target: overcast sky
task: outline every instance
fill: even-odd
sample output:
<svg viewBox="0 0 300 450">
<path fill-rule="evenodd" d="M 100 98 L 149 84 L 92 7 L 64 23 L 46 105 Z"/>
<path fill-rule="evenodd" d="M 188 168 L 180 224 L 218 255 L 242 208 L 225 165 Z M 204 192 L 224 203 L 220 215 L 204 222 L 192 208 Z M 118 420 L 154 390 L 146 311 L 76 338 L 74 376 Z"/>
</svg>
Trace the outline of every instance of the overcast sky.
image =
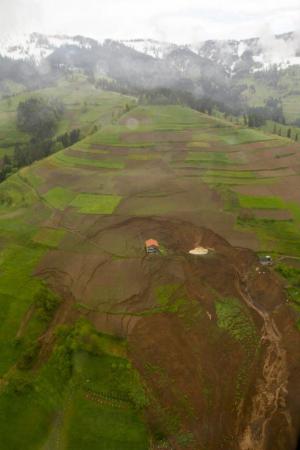
<svg viewBox="0 0 300 450">
<path fill-rule="evenodd" d="M 300 0 L 163 0 L 0 0 L 0 36 L 15 33 L 38 31 L 52 34 L 56 33 L 72 35 L 79 34 L 100 39 L 109 38 L 116 39 L 149 38 L 170 41 L 179 43 L 194 42 L 210 39 L 246 38 L 272 31 L 278 33 L 300 29 Z"/>
</svg>

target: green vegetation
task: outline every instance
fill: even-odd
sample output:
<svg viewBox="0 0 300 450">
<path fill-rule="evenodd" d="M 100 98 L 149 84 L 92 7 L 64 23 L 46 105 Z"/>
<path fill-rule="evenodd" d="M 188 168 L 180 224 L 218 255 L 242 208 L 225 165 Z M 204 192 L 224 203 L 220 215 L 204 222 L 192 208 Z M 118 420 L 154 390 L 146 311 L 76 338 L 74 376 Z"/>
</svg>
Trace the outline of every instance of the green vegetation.
<svg viewBox="0 0 300 450">
<path fill-rule="evenodd" d="M 247 78 L 242 79 L 239 83 L 246 87 L 242 95 L 247 99 L 249 106 L 259 107 L 263 107 L 270 98 L 277 99 L 282 106 L 284 116 L 288 122 L 292 122 L 300 118 L 299 100 L 300 78 L 299 67 L 292 66 L 284 70 L 277 70 L 276 68 L 265 73 L 263 77 L 258 73 L 252 75 L 248 75 Z"/>
<path fill-rule="evenodd" d="M 63 152 L 60 152 L 52 157 L 52 161 L 56 162 L 63 165 L 70 166 L 89 166 L 97 168 L 110 169 L 120 169 L 124 168 L 124 164 L 122 161 L 110 160 L 105 159 L 101 160 L 82 158 L 67 155 Z"/>
<path fill-rule="evenodd" d="M 139 153 L 141 154 L 136 153 L 134 154 L 132 154 L 128 155 L 128 159 L 130 160 L 145 161 L 158 159 L 162 158 L 160 157 L 162 156 L 156 153 L 153 154 L 149 153 L 143 153 L 145 154 Z"/>
<path fill-rule="evenodd" d="M 68 443 L 66 448 L 69 450 L 81 450 L 84 448 L 91 450 L 118 450 L 121 448 L 125 450 L 148 450 L 148 445 L 147 432 L 144 425 L 135 412 L 130 409 L 124 410 L 118 410 L 118 408 L 105 405 L 99 408 L 99 404 L 88 399 L 81 394 L 74 395 L 73 402 L 70 407 L 71 411 L 68 426 Z"/>
<path fill-rule="evenodd" d="M 72 201 L 71 206 L 77 208 L 80 213 L 87 214 L 112 214 L 122 199 L 122 197 L 114 195 L 108 195 L 88 194 L 82 193 L 84 194 L 80 194 Z"/>
<path fill-rule="evenodd" d="M 220 328 L 228 333 L 237 341 L 243 344 L 251 345 L 256 344 L 258 339 L 255 327 L 253 321 L 249 315 L 246 310 L 241 304 L 239 300 L 232 298 L 225 298 L 227 299 L 218 300 L 216 303 L 216 309 L 218 325 Z"/>
<path fill-rule="evenodd" d="M 36 234 L 33 238 L 33 241 L 42 245 L 43 245 L 56 248 L 59 244 L 63 238 L 65 234 L 65 230 L 59 229 L 45 228 L 41 228 Z"/>
<path fill-rule="evenodd" d="M 26 133 L 30 140 L 26 139 L 23 143 L 15 142 L 14 149 L 3 155 L 3 163 L 0 172 L 0 181 L 2 181 L 18 169 L 44 157 L 58 150 L 56 143 L 52 139 L 59 122 L 62 117 L 64 110 L 63 104 L 56 99 L 52 99 L 47 101 L 41 97 L 31 97 L 23 102 L 19 103 L 17 111 L 16 123 L 17 129 L 21 132 Z"/>
<path fill-rule="evenodd" d="M 58 123 L 62 116 L 64 109 L 62 103 L 57 100 L 45 101 L 43 98 L 33 97 L 19 103 L 17 113 L 17 126 L 21 131 L 29 134 L 39 139 L 45 139 L 53 136 L 58 125 Z"/>
<path fill-rule="evenodd" d="M 260 240 L 262 251 L 274 252 L 285 255 L 298 256 L 300 253 L 300 233 L 298 224 L 288 220 L 282 220 L 262 219 L 239 217 L 237 223 L 238 227 L 247 230 L 252 230 L 256 233 Z"/>
<path fill-rule="evenodd" d="M 256 173 L 250 170 L 231 170 L 223 169 L 225 170 L 217 169 L 207 169 L 202 178 L 205 183 L 216 186 L 220 189 L 223 184 L 223 186 L 232 185 L 240 185 L 263 184 L 267 184 L 272 182 L 274 178 L 268 177 L 270 178 L 262 177 L 258 177 Z"/>
<path fill-rule="evenodd" d="M 215 302 L 217 317 L 217 323 L 219 328 L 230 335 L 233 339 L 241 345 L 243 352 L 243 359 L 237 375 L 236 384 L 236 401 L 238 405 L 240 401 L 246 394 L 249 383 L 249 378 L 248 373 L 259 348 L 259 338 L 253 321 L 248 310 L 246 308 L 240 301 L 234 298 L 219 299 Z"/>
<path fill-rule="evenodd" d="M 232 129 L 223 130 L 221 137 L 225 144 L 234 145 L 259 142 L 273 140 L 274 136 L 267 135 L 260 131 L 247 128 L 239 128 L 234 130 Z"/>
<path fill-rule="evenodd" d="M 287 205 L 288 204 L 281 199 L 282 198 L 276 197 L 260 197 L 243 195 L 239 195 L 239 200 L 240 206 L 243 208 L 260 209 L 286 209 Z"/>
<path fill-rule="evenodd" d="M 294 202 L 285 202 L 281 197 L 272 197 L 239 195 L 231 197 L 228 203 L 233 210 L 239 211 L 240 207 L 249 210 L 249 214 L 240 213 L 238 217 L 237 224 L 238 228 L 253 231 L 257 234 L 261 244 L 261 251 L 272 251 L 281 254 L 298 256 L 300 253 L 300 244 L 299 246 L 300 232 L 299 228 L 300 220 L 300 206 Z M 287 220 L 278 220 L 266 218 L 256 218 L 252 210 L 272 211 L 287 211 L 291 214 L 292 218 Z"/>
<path fill-rule="evenodd" d="M 219 152 L 215 151 L 211 152 L 207 152 L 203 151 L 204 152 L 189 152 L 187 158 L 186 157 L 186 162 L 202 163 L 207 163 L 225 165 L 229 163 L 230 163 L 229 159 L 227 154 L 223 152 Z"/>
<path fill-rule="evenodd" d="M 44 196 L 45 200 L 53 207 L 57 209 L 63 210 L 64 209 L 71 203 L 74 198 L 76 194 L 66 189 L 60 187 L 56 187 L 54 188 L 49 190 Z"/>
<path fill-rule="evenodd" d="M 27 150 L 33 150 L 36 145 L 27 146 L 30 139 L 28 132 L 36 134 L 37 129 L 51 132 L 55 131 L 54 142 L 58 137 L 58 143 L 65 147 L 67 143 L 75 142 L 71 133 L 81 131 L 81 137 L 86 136 L 100 128 L 114 121 L 129 108 L 135 105 L 135 99 L 115 93 L 97 90 L 85 77 L 73 77 L 67 80 L 60 80 L 55 86 L 35 91 L 21 93 L 7 99 L 0 99 L 0 154 L 12 157 L 16 145 L 24 149 L 24 157 L 28 164 Z M 59 111 L 53 103 L 53 98 L 58 98 L 60 103 L 64 105 L 64 114 L 57 116 L 58 122 L 53 122 L 53 106 L 55 111 Z M 46 118 L 50 119 L 50 127 L 43 126 L 42 118 L 45 119 L 44 109 L 42 115 L 35 114 L 39 106 L 46 105 L 47 114 Z M 24 122 L 23 107 L 18 105 L 26 105 L 27 109 L 33 104 L 37 107 L 32 114 L 27 114 L 26 123 Z M 19 117 L 20 130 L 17 126 L 18 107 L 20 112 Z M 52 149 L 56 151 L 59 145 L 55 144 Z M 38 124 L 36 129 L 34 124 Z"/>
<path fill-rule="evenodd" d="M 263 130 L 267 132 L 279 135 L 279 134 L 283 137 L 289 138 L 295 141 L 300 141 L 300 121 L 298 126 L 294 126 L 290 124 L 286 125 L 272 121 L 267 121 L 265 125 L 263 126 Z M 300 109 L 298 115 L 297 119 L 298 118 L 300 118 Z"/>
<path fill-rule="evenodd" d="M 210 170 L 206 172 L 205 176 L 208 177 L 213 177 L 218 178 L 218 177 L 222 178 L 239 179 L 239 178 L 244 179 L 248 179 L 257 178 L 257 175 L 253 172 L 249 170 L 229 170 L 223 169 L 225 170 L 220 170 L 214 169 L 216 170 Z"/>
<path fill-rule="evenodd" d="M 18 208 L 25 208 L 30 206 L 36 199 L 36 195 L 32 190 L 22 179 L 19 173 L 12 176 L 4 183 L 0 183 L 0 212 L 6 212 L 9 210 L 11 211 Z"/>
<path fill-rule="evenodd" d="M 15 345 L 15 340 L 22 318 L 32 303 L 35 295 L 39 290 L 41 283 L 38 279 L 32 277 L 32 272 L 41 258 L 45 251 L 43 248 L 31 248 L 28 246 L 20 246 L 15 244 L 14 246 L 8 247 L 1 252 L 1 261 L 0 268 L 1 272 L 0 287 L 1 322 L 0 329 L 0 350 L 1 354 L 0 369 L 0 374 L 4 374 L 16 360 L 20 354 L 21 349 Z"/>
<path fill-rule="evenodd" d="M 286 285 L 288 295 L 291 302 L 295 310 L 297 311 L 298 315 L 297 325 L 300 332 L 300 269 L 295 268 L 283 263 L 276 264 L 276 270 L 287 282 L 287 287 Z"/>
<path fill-rule="evenodd" d="M 60 303 L 60 298 L 52 293 L 51 291 L 44 286 L 42 286 L 39 290 L 34 297 L 34 303 L 38 317 L 44 322 L 49 322 L 53 318 L 54 314 Z"/>
<path fill-rule="evenodd" d="M 11 376 L 5 390 L 0 397 L 0 411 L 5 414 L 6 421 L 0 420 L 1 441 L 7 450 L 18 448 L 26 450 L 38 449 L 46 441 L 50 446 L 53 439 L 64 444 L 66 449 L 103 449 L 120 450 L 120 445 L 125 449 L 148 450 L 148 434 L 138 412 L 147 405 L 147 397 L 138 375 L 126 358 L 126 347 L 123 340 L 99 334 L 86 321 L 80 321 L 73 327 L 61 327 L 57 333 L 57 342 L 49 360 L 34 376 L 28 377 L 25 368 Z"/>
<path fill-rule="evenodd" d="M 168 285 L 160 286 L 157 288 L 155 293 L 156 295 L 158 307 L 158 311 L 162 312 L 177 313 L 179 312 L 181 308 L 185 305 L 186 300 L 183 296 L 179 295 L 179 298 L 176 294 L 180 288 L 180 286 L 176 284 L 172 285 Z"/>
</svg>

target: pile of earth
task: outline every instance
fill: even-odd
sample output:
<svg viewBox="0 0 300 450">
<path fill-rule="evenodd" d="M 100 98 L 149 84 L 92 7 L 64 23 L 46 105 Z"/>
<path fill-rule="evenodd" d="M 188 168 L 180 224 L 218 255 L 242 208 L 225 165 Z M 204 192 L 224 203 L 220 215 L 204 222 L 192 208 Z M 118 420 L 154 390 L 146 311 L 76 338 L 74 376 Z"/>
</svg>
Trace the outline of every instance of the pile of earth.
<svg viewBox="0 0 300 450">
<path fill-rule="evenodd" d="M 129 356 L 141 375 L 149 396 L 149 405 L 145 414 L 154 439 L 153 448 L 221 450 L 282 450 L 295 448 L 300 422 L 299 414 L 300 402 L 299 376 L 300 364 L 299 334 L 296 330 L 294 316 L 287 302 L 286 294 L 277 275 L 260 265 L 256 255 L 252 251 L 234 247 L 212 231 L 175 219 L 112 216 L 105 218 L 91 218 L 80 224 L 77 246 L 48 252 L 37 270 L 37 275 L 44 278 L 65 299 L 43 339 L 42 354 L 46 354 L 53 342 L 53 329 L 60 323 L 71 322 L 82 314 L 96 326 L 98 331 L 124 337 L 128 340 Z M 145 255 L 144 241 L 150 238 L 157 239 L 162 247 L 161 255 Z M 207 255 L 190 255 L 189 251 L 196 247 L 211 249 Z M 78 224 L 72 223 L 74 233 Z M 61 217 L 61 223 L 68 219 Z"/>
</svg>

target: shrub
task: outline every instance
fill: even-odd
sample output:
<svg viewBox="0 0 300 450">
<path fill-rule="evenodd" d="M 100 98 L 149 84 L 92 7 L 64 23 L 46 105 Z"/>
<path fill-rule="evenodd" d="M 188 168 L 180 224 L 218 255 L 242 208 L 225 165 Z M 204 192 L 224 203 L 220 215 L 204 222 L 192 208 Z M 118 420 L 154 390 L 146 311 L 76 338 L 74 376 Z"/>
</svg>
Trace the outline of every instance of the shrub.
<svg viewBox="0 0 300 450">
<path fill-rule="evenodd" d="M 38 315 L 41 320 L 48 322 L 52 319 L 54 315 L 56 310 L 60 303 L 59 297 L 54 294 L 48 289 L 44 286 L 36 293 L 34 300 L 37 310 Z"/>
<path fill-rule="evenodd" d="M 31 369 L 38 355 L 40 348 L 40 344 L 39 342 L 36 342 L 32 343 L 26 348 L 17 364 L 17 367 L 22 370 L 27 370 Z"/>
<path fill-rule="evenodd" d="M 31 378 L 27 375 L 26 375 L 19 373 L 15 373 L 14 375 L 10 377 L 6 390 L 6 391 L 15 393 L 16 394 L 23 394 L 31 391 L 33 387 Z"/>
</svg>

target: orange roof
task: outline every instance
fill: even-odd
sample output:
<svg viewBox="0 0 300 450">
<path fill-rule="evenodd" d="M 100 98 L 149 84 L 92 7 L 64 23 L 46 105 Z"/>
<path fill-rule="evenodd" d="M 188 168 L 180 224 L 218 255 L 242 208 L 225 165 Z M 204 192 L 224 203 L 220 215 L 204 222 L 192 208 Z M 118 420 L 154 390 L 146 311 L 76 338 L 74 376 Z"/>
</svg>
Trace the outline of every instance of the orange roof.
<svg viewBox="0 0 300 450">
<path fill-rule="evenodd" d="M 159 245 L 158 241 L 157 241 L 153 239 L 148 239 L 150 240 L 146 240 L 145 244 L 147 248 L 148 247 L 152 246 L 159 247 Z"/>
</svg>

